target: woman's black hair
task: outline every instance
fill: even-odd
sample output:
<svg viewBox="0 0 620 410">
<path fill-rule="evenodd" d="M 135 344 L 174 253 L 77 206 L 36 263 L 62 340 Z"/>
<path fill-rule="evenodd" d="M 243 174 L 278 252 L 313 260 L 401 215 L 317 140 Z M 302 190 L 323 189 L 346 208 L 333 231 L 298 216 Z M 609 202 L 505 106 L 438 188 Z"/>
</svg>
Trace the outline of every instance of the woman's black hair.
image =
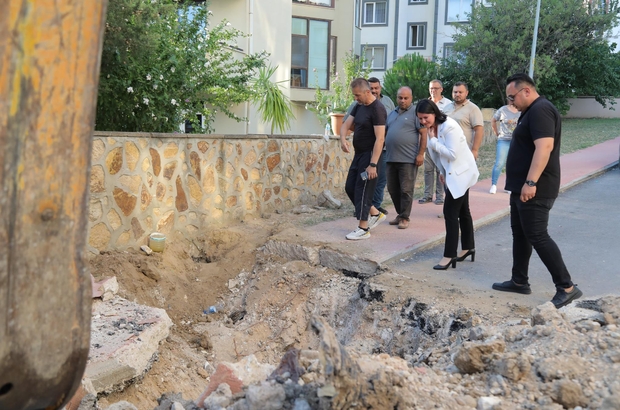
<svg viewBox="0 0 620 410">
<path fill-rule="evenodd" d="M 435 122 L 438 124 L 442 124 L 447 120 L 447 116 L 442 112 L 432 100 L 428 99 L 423 100 L 419 101 L 416 107 L 416 115 L 419 113 L 431 114 L 435 114 Z"/>
</svg>

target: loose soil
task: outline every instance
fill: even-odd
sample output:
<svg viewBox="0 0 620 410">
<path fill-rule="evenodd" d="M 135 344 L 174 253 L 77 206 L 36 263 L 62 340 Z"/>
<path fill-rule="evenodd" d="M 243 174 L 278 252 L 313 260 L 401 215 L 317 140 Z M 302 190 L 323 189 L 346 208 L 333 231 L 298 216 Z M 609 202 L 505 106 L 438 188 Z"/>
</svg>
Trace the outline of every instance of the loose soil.
<svg viewBox="0 0 620 410">
<path fill-rule="evenodd" d="M 531 310 L 513 305 L 493 304 L 488 297 L 462 296 L 459 290 L 443 283 L 439 278 L 421 280 L 389 267 L 379 276 L 366 280 L 301 261 L 288 261 L 262 252 L 261 247 L 272 235 L 294 226 L 303 226 L 350 215 L 353 210 L 345 204 L 340 210 L 325 209 L 318 213 L 293 213 L 275 214 L 205 231 L 198 239 L 188 240 L 180 234 L 168 235 L 165 252 L 148 256 L 138 250 L 102 253 L 90 259 L 90 270 L 97 281 L 115 275 L 120 285 L 120 296 L 138 303 L 165 309 L 174 323 L 169 337 L 161 344 L 157 359 L 145 375 L 122 391 L 98 398 L 101 409 L 124 399 L 142 410 L 157 407 L 157 399 L 165 392 L 178 392 L 186 399 L 196 399 L 204 390 L 215 367 L 221 362 L 236 362 L 249 355 L 255 355 L 259 362 L 277 365 L 285 352 L 291 348 L 318 350 L 320 339 L 311 329 L 312 317 L 320 316 L 334 329 L 338 340 L 350 351 L 366 355 L 386 354 L 403 359 L 411 366 L 441 366 L 448 370 L 439 380 L 444 384 L 428 397 L 449 394 L 448 383 L 453 383 L 471 400 L 494 392 L 485 391 L 486 378 L 482 377 L 480 383 L 451 371 L 451 345 L 462 343 L 460 331 L 482 324 L 488 328 L 502 323 L 523 324 L 530 321 Z M 210 306 L 216 306 L 217 313 L 209 313 Z M 532 394 L 534 402 L 545 403 Z"/>
</svg>

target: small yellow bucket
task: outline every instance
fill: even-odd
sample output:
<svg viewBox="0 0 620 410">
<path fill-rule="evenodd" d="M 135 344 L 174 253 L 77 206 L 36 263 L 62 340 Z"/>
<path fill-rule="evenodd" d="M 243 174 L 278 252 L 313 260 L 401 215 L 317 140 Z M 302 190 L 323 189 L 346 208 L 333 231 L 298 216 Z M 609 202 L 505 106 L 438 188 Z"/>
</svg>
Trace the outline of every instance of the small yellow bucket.
<svg viewBox="0 0 620 410">
<path fill-rule="evenodd" d="M 166 236 L 162 233 L 154 232 L 149 237 L 149 246 L 153 251 L 158 252 L 163 252 L 165 245 Z"/>
</svg>

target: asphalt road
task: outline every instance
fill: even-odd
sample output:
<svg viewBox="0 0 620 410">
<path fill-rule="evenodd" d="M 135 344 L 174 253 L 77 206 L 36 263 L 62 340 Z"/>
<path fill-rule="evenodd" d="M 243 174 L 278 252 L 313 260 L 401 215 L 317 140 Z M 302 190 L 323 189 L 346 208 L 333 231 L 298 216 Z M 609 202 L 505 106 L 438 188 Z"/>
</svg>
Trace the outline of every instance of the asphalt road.
<svg viewBox="0 0 620 410">
<path fill-rule="evenodd" d="M 559 246 L 573 280 L 584 293 L 584 297 L 589 299 L 608 294 L 620 295 L 620 170 L 616 167 L 601 176 L 594 178 L 560 194 L 550 214 L 549 233 Z M 457 287 L 465 294 L 483 295 L 505 301 L 534 307 L 551 299 L 556 292 L 550 275 L 534 250 L 531 258 L 529 271 L 532 295 L 522 295 L 491 290 L 492 283 L 510 279 L 512 259 L 512 236 L 508 216 L 499 221 L 476 230 L 476 258 L 474 264 L 469 260 L 457 264 L 457 268 L 446 271 L 433 271 L 431 267 L 441 259 L 444 244 L 419 253 L 408 259 L 387 266 L 420 279 L 428 278 L 439 279 L 447 286 Z"/>
</svg>

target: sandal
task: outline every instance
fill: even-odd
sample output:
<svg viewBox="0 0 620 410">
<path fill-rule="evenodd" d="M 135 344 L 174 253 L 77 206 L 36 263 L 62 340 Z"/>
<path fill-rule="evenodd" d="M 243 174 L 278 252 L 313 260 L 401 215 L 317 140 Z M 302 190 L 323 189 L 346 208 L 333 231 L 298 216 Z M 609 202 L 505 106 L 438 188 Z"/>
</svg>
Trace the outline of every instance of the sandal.
<svg viewBox="0 0 620 410">
<path fill-rule="evenodd" d="M 433 202 L 432 197 L 428 198 L 423 198 L 418 201 L 419 204 L 424 204 Z"/>
</svg>

